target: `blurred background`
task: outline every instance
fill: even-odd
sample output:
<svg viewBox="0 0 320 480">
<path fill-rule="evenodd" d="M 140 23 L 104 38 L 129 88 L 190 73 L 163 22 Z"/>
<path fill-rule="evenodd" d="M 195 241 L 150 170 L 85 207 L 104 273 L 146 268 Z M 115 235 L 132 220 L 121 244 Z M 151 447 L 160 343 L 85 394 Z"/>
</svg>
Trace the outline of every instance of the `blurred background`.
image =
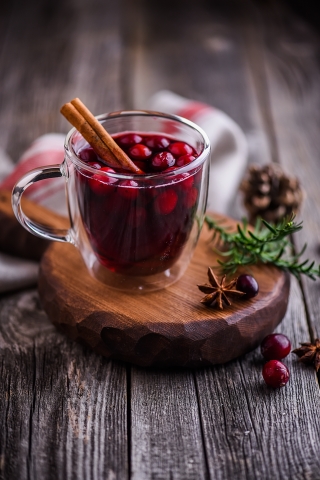
<svg viewBox="0 0 320 480">
<path fill-rule="evenodd" d="M 290 0 L 164 0 L 160 2 L 143 0 L 32 0 L 28 2 L 13 0 L 0 3 L 0 146 L 16 161 L 26 147 L 39 135 L 49 132 L 68 132 L 69 126 L 59 113 L 60 105 L 78 95 L 95 114 L 115 110 L 145 107 L 150 96 L 161 89 L 168 89 L 186 97 L 210 104 L 225 112 L 238 123 L 248 139 L 250 159 L 260 162 L 279 159 L 279 150 L 272 109 L 281 100 L 282 110 L 286 108 L 284 96 L 289 95 L 297 101 L 315 91 L 318 79 L 319 43 L 318 38 L 319 15 L 316 11 L 316 1 Z"/>
</svg>

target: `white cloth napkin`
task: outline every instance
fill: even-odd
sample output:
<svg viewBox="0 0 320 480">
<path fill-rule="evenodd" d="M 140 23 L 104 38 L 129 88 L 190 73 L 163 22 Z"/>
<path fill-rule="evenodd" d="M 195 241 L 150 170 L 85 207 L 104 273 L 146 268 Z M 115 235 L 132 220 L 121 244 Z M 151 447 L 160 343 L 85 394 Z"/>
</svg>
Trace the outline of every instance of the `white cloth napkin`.
<svg viewBox="0 0 320 480">
<path fill-rule="evenodd" d="M 175 114 L 187 118 L 197 124 L 205 131 L 209 138 L 211 146 L 211 161 L 210 180 L 207 209 L 226 214 L 237 192 L 238 187 L 244 173 L 247 164 L 248 150 L 247 142 L 244 134 L 236 122 L 223 112 L 209 105 L 187 99 L 167 90 L 163 90 L 156 93 L 149 101 L 148 109 Z"/>
<path fill-rule="evenodd" d="M 236 193 L 247 163 L 247 144 L 245 136 L 239 126 L 223 112 L 209 105 L 189 100 L 167 90 L 163 90 L 155 94 L 148 102 L 148 108 L 152 110 L 176 114 L 189 119 L 198 124 L 208 135 L 211 145 L 211 157 L 210 182 L 208 200 L 208 209 L 221 213 L 226 213 Z M 26 172 L 34 168 L 47 165 L 61 163 L 64 157 L 64 135 L 51 132 L 36 139 L 15 165 L 4 151 L 0 149 L 0 188 L 10 190 L 21 176 Z M 9 256 L 0 252 L 0 293 L 35 285 L 37 280 L 38 270 L 38 264 Z M 67 215 L 63 179 L 52 179 L 45 182 L 40 182 L 27 190 L 25 194 L 30 199 L 44 206 L 61 214 Z"/>
<path fill-rule="evenodd" d="M 13 162 L 4 151 L 0 149 L 0 189 L 11 190 L 18 179 L 25 173 L 40 166 L 61 163 L 64 158 L 64 140 L 65 136 L 61 134 L 48 134 L 42 136 L 35 140 L 22 156 L 16 165 Z M 17 258 L 6 254 L 0 251 L 0 293 L 34 286 L 37 282 L 39 266 L 38 262 Z M 64 182 L 54 179 L 48 181 L 36 184 L 34 188 L 27 190 L 25 194 L 28 198 L 61 214 L 66 215 L 67 211 L 64 193 Z"/>
</svg>

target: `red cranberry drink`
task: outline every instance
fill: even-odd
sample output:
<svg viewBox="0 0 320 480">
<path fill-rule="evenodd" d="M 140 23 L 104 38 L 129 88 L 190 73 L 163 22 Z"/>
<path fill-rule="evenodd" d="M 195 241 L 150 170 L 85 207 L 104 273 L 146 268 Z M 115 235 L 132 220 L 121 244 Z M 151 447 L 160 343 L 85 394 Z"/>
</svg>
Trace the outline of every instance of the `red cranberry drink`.
<svg viewBox="0 0 320 480">
<path fill-rule="evenodd" d="M 139 175 L 131 175 L 129 179 L 119 178 L 118 174 L 125 174 L 125 171 L 109 167 L 102 162 L 89 145 L 82 146 L 76 154 L 91 171 L 78 169 L 79 180 L 77 191 L 81 216 L 92 248 L 100 262 L 111 271 L 122 274 L 133 275 L 152 275 L 169 269 L 181 254 L 191 232 L 198 204 L 202 175 L 202 166 L 177 175 L 179 168 L 191 164 L 199 156 L 197 151 L 188 143 L 167 135 L 162 135 L 139 132 L 127 132 L 112 136 L 118 144 L 138 167 L 147 175 L 143 181 Z"/>
<path fill-rule="evenodd" d="M 62 242 L 70 242 L 78 249 L 90 274 L 110 287 L 129 292 L 141 293 L 161 289 L 177 281 L 186 270 L 197 242 L 204 219 L 208 189 L 210 148 L 207 136 L 197 125 L 185 119 L 173 115 L 143 111 L 116 112 L 95 117 L 79 99 L 74 99 L 61 108 L 62 113 L 74 127 L 66 137 L 64 162 L 60 165 L 41 167 L 26 174 L 16 183 L 12 198 L 14 211 L 21 224 L 29 231 L 44 238 Z M 33 221 L 24 214 L 21 204 L 21 198 L 25 189 L 41 179 L 63 176 L 66 182 L 67 200 L 71 227 L 66 230 L 50 229 Z"/>
</svg>

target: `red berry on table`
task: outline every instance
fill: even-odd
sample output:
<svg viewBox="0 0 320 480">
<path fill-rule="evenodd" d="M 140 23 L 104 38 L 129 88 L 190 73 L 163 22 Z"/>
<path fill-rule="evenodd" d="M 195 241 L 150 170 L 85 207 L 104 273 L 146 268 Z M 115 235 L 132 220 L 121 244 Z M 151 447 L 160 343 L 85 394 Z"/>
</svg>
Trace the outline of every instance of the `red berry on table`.
<svg viewBox="0 0 320 480">
<path fill-rule="evenodd" d="M 258 294 L 259 290 L 259 286 L 256 280 L 251 275 L 245 274 L 243 274 L 238 277 L 236 285 L 236 289 L 244 293 L 247 294 L 242 297 L 246 299 L 252 298 Z"/>
<path fill-rule="evenodd" d="M 157 171 L 161 171 L 165 170 L 170 167 L 173 167 L 175 163 L 175 157 L 169 152 L 160 152 L 153 157 L 151 163 L 153 170 Z"/>
<path fill-rule="evenodd" d="M 141 144 L 137 144 L 129 148 L 128 153 L 132 160 L 139 160 L 141 161 L 146 160 L 152 155 L 152 151 L 145 145 Z"/>
<path fill-rule="evenodd" d="M 130 147 L 136 144 L 138 144 L 142 142 L 142 138 L 140 135 L 133 133 L 127 133 L 129 134 L 122 135 L 118 137 L 113 138 L 119 146 L 125 149 Z"/>
<path fill-rule="evenodd" d="M 154 201 L 154 205 L 156 212 L 162 215 L 166 215 L 172 212 L 175 208 L 178 200 L 178 196 L 175 190 L 171 189 L 169 189 L 164 191 L 157 196 Z"/>
<path fill-rule="evenodd" d="M 155 151 L 159 150 L 163 150 L 167 148 L 170 143 L 168 139 L 165 137 L 154 135 L 155 136 L 146 137 L 144 140 L 144 144 L 148 146 L 151 149 Z"/>
<path fill-rule="evenodd" d="M 287 336 L 278 333 L 274 333 L 269 335 L 264 338 L 261 344 L 261 352 L 264 358 L 268 360 L 280 360 L 286 357 L 290 353 L 291 349 L 291 345 L 290 341 Z"/>
<path fill-rule="evenodd" d="M 170 144 L 168 148 L 169 151 L 174 155 L 179 157 L 183 155 L 193 154 L 193 150 L 191 146 L 186 143 L 182 142 L 175 142 L 171 144 Z"/>
<path fill-rule="evenodd" d="M 193 155 L 187 154 L 189 155 L 183 155 L 178 158 L 176 162 L 176 166 L 179 167 L 181 167 L 188 164 L 192 162 L 196 157 Z"/>
<path fill-rule="evenodd" d="M 264 365 L 262 373 L 265 381 L 268 386 L 275 388 L 279 388 L 285 386 L 289 379 L 290 375 L 288 368 L 284 364 L 278 360 L 270 360 Z"/>
</svg>

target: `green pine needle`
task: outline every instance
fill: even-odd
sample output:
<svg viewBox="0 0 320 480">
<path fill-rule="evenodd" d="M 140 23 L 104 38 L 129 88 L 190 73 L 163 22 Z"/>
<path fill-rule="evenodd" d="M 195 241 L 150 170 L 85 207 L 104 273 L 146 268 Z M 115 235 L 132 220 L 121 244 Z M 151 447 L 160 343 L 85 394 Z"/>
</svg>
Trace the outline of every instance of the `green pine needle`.
<svg viewBox="0 0 320 480">
<path fill-rule="evenodd" d="M 238 267 L 243 266 L 252 265 L 260 262 L 265 264 L 269 263 L 288 271 L 298 278 L 303 274 L 314 280 L 320 276 L 320 264 L 317 268 L 313 268 L 315 262 L 307 260 L 301 262 L 300 259 L 305 250 L 307 245 L 306 244 L 298 254 L 292 254 L 293 246 L 287 237 L 302 229 L 302 222 L 295 223 L 295 216 L 292 215 L 288 218 L 284 219 L 276 225 L 272 225 L 262 219 L 258 219 L 253 230 L 248 230 L 248 222 L 244 218 L 242 226 L 238 223 L 236 232 L 231 232 L 229 227 L 223 227 L 222 223 L 214 220 L 208 216 L 205 217 L 205 221 L 209 229 L 213 231 L 213 235 L 212 240 L 218 240 L 218 246 L 222 245 L 223 250 L 215 249 L 217 253 L 223 257 L 227 257 L 227 260 L 217 260 L 224 273 L 235 273 Z"/>
</svg>

